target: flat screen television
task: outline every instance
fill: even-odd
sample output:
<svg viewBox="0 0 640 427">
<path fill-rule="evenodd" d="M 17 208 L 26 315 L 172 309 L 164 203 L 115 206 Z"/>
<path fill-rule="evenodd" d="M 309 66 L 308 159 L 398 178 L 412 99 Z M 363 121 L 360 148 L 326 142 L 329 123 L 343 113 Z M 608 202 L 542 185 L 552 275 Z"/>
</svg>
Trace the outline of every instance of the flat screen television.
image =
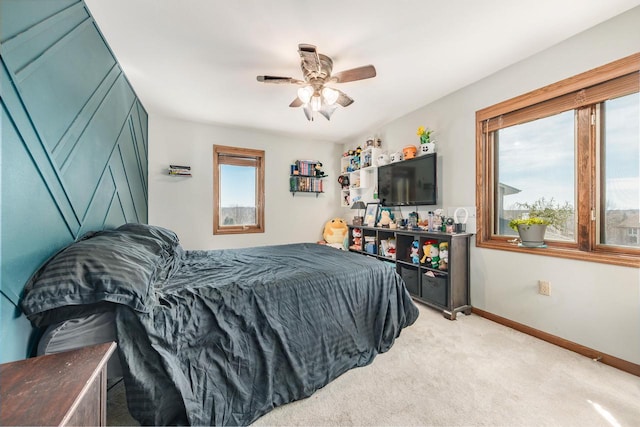
<svg viewBox="0 0 640 427">
<path fill-rule="evenodd" d="M 437 161 L 436 152 L 411 159 L 382 166 L 378 168 L 378 196 L 383 206 L 437 205 Z"/>
</svg>

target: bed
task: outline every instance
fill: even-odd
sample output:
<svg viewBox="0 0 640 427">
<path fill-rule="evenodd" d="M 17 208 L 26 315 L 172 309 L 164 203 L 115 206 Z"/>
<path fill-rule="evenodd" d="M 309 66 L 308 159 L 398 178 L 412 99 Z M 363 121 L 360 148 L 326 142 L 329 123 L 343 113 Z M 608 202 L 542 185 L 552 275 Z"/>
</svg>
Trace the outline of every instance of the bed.
<svg viewBox="0 0 640 427">
<path fill-rule="evenodd" d="M 35 326 L 56 331 L 46 335 L 44 347 L 66 348 L 68 337 L 74 337 L 74 346 L 109 337 L 96 338 L 95 330 L 105 331 L 105 325 L 117 339 L 119 364 L 125 383 L 130 413 L 142 424 L 247 425 L 277 406 L 307 397 L 349 369 L 371 363 L 376 354 L 388 351 L 403 329 L 416 321 L 418 311 L 392 265 L 371 258 L 316 244 L 306 243 L 238 249 L 184 252 L 175 233 L 164 228 L 138 224 L 126 224 L 114 230 L 89 233 L 48 260 L 30 279 L 21 302 L 22 309 Z"/>
</svg>

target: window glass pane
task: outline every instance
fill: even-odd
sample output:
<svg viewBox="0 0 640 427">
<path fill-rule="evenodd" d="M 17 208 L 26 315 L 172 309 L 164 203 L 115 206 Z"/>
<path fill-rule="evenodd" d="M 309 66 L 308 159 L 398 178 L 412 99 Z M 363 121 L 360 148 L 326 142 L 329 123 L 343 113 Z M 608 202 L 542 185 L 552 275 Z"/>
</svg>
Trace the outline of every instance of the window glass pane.
<svg viewBox="0 0 640 427">
<path fill-rule="evenodd" d="M 220 164 L 220 207 L 219 218 L 220 226 L 239 225 L 257 225 L 256 196 L 256 168 L 252 167 Z"/>
<path fill-rule="evenodd" d="M 640 207 L 640 97 L 638 93 L 629 95 L 604 102 L 601 122 L 603 126 L 603 145 L 604 159 L 602 168 L 601 187 L 601 208 L 602 216 L 600 220 L 600 243 L 611 245 L 640 247 L 639 233 L 640 225 L 639 211 Z"/>
<path fill-rule="evenodd" d="M 575 148 L 574 111 L 568 111 L 537 120 L 501 129 L 494 133 L 496 144 L 496 172 L 495 193 L 496 212 L 495 233 L 499 235 L 518 235 L 508 226 L 510 219 L 526 217 L 531 208 L 549 213 L 559 220 L 547 227 L 545 240 L 575 241 Z"/>
</svg>

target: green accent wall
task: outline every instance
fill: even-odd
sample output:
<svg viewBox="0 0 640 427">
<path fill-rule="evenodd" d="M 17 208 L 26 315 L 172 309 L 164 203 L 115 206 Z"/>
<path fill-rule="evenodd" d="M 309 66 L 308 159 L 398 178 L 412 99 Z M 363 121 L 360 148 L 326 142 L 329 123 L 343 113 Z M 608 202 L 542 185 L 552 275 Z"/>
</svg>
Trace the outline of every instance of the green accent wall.
<svg viewBox="0 0 640 427">
<path fill-rule="evenodd" d="M 1 145 L 0 260 L 0 362 L 22 359 L 32 354 L 38 334 L 19 310 L 19 302 L 24 285 L 34 271 L 52 255 L 88 231 L 113 228 L 128 222 L 147 222 L 148 197 L 147 184 L 147 114 L 125 76 L 83 1 L 73 0 L 0 0 L 0 71 Z"/>
</svg>

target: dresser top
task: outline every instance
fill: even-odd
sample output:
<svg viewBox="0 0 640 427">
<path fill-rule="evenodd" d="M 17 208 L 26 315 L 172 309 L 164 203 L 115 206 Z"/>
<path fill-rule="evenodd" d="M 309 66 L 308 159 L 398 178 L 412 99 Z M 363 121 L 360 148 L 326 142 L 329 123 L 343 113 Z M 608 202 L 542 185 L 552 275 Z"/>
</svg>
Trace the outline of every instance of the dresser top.
<svg viewBox="0 0 640 427">
<path fill-rule="evenodd" d="M 84 395 L 95 378 L 105 366 L 116 347 L 115 343 L 109 342 L 66 352 L 36 357 L 8 363 L 0 364 L 0 425 L 59 425 L 65 423 L 66 419 Z"/>
</svg>

